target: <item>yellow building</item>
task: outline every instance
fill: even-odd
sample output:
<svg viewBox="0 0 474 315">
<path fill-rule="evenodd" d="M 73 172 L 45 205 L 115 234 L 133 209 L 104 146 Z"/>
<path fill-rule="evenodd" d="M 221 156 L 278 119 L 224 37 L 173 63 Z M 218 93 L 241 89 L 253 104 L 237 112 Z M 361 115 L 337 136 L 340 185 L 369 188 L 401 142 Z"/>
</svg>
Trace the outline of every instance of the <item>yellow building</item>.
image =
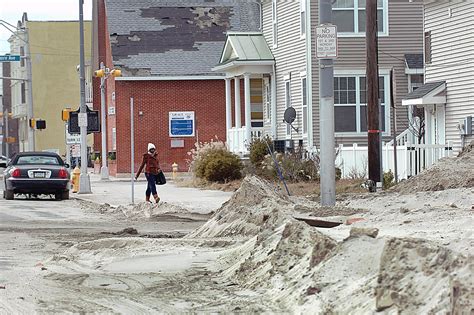
<svg viewBox="0 0 474 315">
<path fill-rule="evenodd" d="M 61 110 L 67 107 L 78 110 L 80 102 L 80 78 L 78 68 L 80 62 L 79 53 L 79 21 L 28 21 L 29 39 L 32 58 L 33 106 L 33 116 L 37 119 L 42 119 L 46 121 L 46 130 L 35 130 L 35 151 L 41 151 L 45 150 L 55 151 L 62 155 L 66 153 L 65 128 L 65 123 L 61 118 Z M 85 54 L 86 64 L 90 64 L 91 56 L 91 22 L 87 20 L 84 24 Z M 86 66 L 86 103 L 92 107 L 92 99 L 91 68 Z M 89 147 L 92 145 L 92 135 L 88 136 Z"/>
</svg>

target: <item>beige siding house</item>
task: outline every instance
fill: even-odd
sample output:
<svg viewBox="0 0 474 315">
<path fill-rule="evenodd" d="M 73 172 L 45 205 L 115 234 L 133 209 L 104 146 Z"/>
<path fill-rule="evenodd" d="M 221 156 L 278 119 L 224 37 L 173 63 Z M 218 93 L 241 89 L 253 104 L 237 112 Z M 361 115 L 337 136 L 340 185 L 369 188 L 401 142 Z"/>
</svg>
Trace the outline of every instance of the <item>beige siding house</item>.
<svg viewBox="0 0 474 315">
<path fill-rule="evenodd" d="M 263 118 L 263 128 L 259 131 L 252 127 L 246 131 L 242 129 L 239 136 L 237 131 L 243 124 L 233 125 L 230 118 L 230 134 L 231 142 L 249 142 L 255 135 L 266 134 L 292 148 L 303 145 L 305 149 L 319 148 L 319 67 L 315 49 L 314 31 L 318 23 L 318 2 L 306 0 L 289 1 L 275 0 L 262 1 L 262 25 L 261 32 L 242 34 L 229 34 L 220 63 L 214 70 L 226 73 L 227 78 L 244 77 L 250 78 L 247 87 L 258 86 L 252 80 L 261 79 Z M 394 131 L 397 135 L 409 129 L 410 107 L 402 106 L 402 99 L 423 81 L 423 0 L 379 0 L 379 65 L 381 98 L 383 113 L 384 141 L 391 141 Z M 334 65 L 335 75 L 335 119 L 337 144 L 366 144 L 367 137 L 365 91 L 365 0 L 334 0 L 333 5 L 333 23 L 338 26 L 338 45 L 339 55 Z M 396 130 L 391 124 L 390 91 L 390 70 L 394 70 L 396 87 L 395 93 L 397 112 Z M 237 104 L 246 103 L 231 91 L 241 87 L 228 82 L 229 95 L 228 112 L 235 112 L 233 107 Z M 283 114 L 290 105 L 296 110 L 296 119 L 292 128 L 283 122 Z M 255 45 L 237 44 L 246 42 L 243 36 L 252 36 L 254 43 L 266 43 L 265 47 L 259 48 Z M 257 50 L 253 61 L 242 51 L 250 51 Z M 245 145 L 239 145 L 243 154 Z"/>
<path fill-rule="evenodd" d="M 474 1 L 449 1 L 445 0 L 431 1 L 425 0 L 424 17 L 426 84 L 418 90 L 409 95 L 403 102 L 407 105 L 417 106 L 424 109 L 426 124 L 426 144 L 442 144 L 453 143 L 454 151 L 459 151 L 463 145 L 474 139 L 472 135 L 472 118 L 474 114 L 474 63 L 472 55 L 474 48 Z"/>
</svg>

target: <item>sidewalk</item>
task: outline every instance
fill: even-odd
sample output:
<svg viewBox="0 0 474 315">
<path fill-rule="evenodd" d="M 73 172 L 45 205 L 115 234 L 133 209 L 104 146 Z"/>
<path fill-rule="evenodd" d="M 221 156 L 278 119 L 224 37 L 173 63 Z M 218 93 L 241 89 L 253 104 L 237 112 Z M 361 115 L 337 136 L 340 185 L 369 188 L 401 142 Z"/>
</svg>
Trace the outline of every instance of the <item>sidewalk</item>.
<svg viewBox="0 0 474 315">
<path fill-rule="evenodd" d="M 157 186 L 158 193 L 162 202 L 180 206 L 196 213 L 206 214 L 217 209 L 233 195 L 229 192 L 205 190 L 177 187 L 173 182 L 169 182 L 165 185 Z M 126 205 L 130 205 L 132 200 L 131 195 L 132 190 L 131 185 L 131 181 L 124 178 L 117 179 L 112 177 L 107 181 L 100 181 L 100 174 L 89 174 L 90 176 L 92 194 L 81 194 L 71 193 L 71 197 L 90 201 L 102 204 L 107 203 L 113 206 Z M 143 177 L 134 183 L 135 194 L 134 192 L 135 204 L 145 201 L 145 192 L 147 183 Z"/>
</svg>

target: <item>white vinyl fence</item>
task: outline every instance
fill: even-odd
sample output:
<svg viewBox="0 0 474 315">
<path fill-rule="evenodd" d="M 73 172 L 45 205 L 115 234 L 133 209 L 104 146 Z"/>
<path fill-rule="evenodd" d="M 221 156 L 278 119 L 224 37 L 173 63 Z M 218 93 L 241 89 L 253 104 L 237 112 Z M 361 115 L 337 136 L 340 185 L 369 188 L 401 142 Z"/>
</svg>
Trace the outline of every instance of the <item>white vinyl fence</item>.
<svg viewBox="0 0 474 315">
<path fill-rule="evenodd" d="M 436 145 L 414 144 L 406 143 L 402 146 L 397 146 L 397 155 L 398 179 L 406 179 L 419 173 L 423 170 L 430 167 L 440 159 L 446 157 L 451 156 L 453 152 L 452 144 L 442 145 Z M 368 177 L 368 148 L 364 146 L 360 146 L 354 144 L 350 146 L 339 145 L 336 160 L 336 166 L 340 168 L 342 173 L 342 178 Z M 394 147 L 390 144 L 385 144 L 382 148 L 382 159 L 383 171 L 386 172 L 390 170 L 394 173 Z"/>
</svg>

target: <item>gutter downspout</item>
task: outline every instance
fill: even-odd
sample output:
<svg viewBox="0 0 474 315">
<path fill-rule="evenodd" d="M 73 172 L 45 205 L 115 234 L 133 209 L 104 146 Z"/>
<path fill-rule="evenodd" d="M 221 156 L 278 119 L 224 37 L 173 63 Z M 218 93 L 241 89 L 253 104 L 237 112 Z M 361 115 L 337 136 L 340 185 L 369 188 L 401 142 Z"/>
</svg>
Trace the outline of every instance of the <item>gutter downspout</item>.
<svg viewBox="0 0 474 315">
<path fill-rule="evenodd" d="M 273 67 L 273 71 L 271 85 L 271 122 L 272 138 L 273 140 L 277 140 L 277 135 L 278 137 L 277 130 L 277 116 L 276 93 L 277 84 L 276 83 L 277 78 L 276 77 L 276 67 L 274 63 Z"/>
</svg>

